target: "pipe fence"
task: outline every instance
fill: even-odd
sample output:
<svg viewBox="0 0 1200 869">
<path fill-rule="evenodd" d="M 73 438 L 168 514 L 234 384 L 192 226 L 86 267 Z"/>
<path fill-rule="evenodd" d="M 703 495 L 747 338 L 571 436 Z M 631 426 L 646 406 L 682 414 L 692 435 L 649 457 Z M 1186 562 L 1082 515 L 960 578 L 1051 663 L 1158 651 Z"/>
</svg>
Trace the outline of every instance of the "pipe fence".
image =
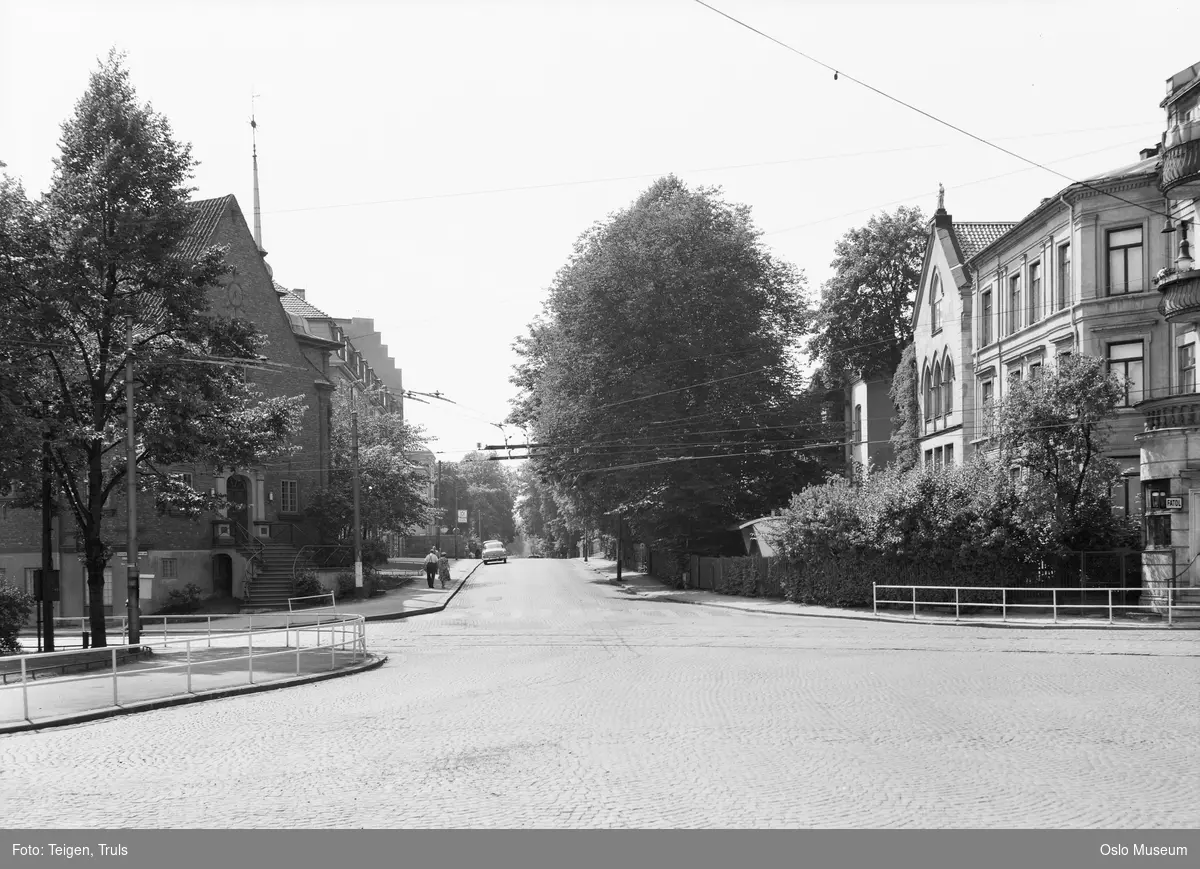
<svg viewBox="0 0 1200 869">
<path fill-rule="evenodd" d="M 963 607 L 1000 608 L 1000 621 L 1007 622 L 1010 610 L 1051 609 L 1053 623 L 1058 623 L 1059 610 L 1107 610 L 1109 624 L 1114 623 L 1116 611 L 1124 613 L 1130 610 L 1145 610 L 1146 606 L 1129 606 L 1123 599 L 1130 589 L 1124 587 L 1112 588 L 1039 588 L 1038 592 L 1050 592 L 1050 602 L 1015 602 L 1009 599 L 1010 593 L 1027 596 L 1031 590 L 1027 587 L 945 586 L 873 584 L 873 614 L 879 618 L 879 605 L 893 605 L 911 608 L 912 619 L 918 619 L 918 607 L 954 607 L 955 621 L 961 620 Z M 1162 607 L 1166 612 L 1167 625 L 1173 626 L 1175 613 L 1200 613 L 1200 604 L 1179 603 L 1179 592 L 1187 590 L 1169 586 L 1149 592 L 1153 608 Z M 953 592 L 954 600 L 918 600 L 919 591 Z M 911 593 L 908 599 L 902 600 L 883 599 L 878 596 L 882 589 L 907 590 Z M 1000 593 L 999 602 L 977 600 L 989 593 Z M 1106 600 L 1099 603 L 1084 603 L 1088 596 L 1106 595 Z M 1065 595 L 1078 597 L 1078 601 L 1066 602 Z M 963 600 L 963 592 L 970 592 L 970 600 Z"/>
<path fill-rule="evenodd" d="M 201 620 L 192 615 L 193 626 L 179 623 L 153 643 L 123 644 L 99 648 L 13 655 L 0 658 L 0 726 L 22 722 L 33 724 L 69 715 L 118 708 L 183 695 L 193 695 L 343 669 L 367 658 L 365 619 L 361 614 L 306 612 L 225 617 L 247 623 L 246 628 L 213 626 L 214 615 Z"/>
</svg>

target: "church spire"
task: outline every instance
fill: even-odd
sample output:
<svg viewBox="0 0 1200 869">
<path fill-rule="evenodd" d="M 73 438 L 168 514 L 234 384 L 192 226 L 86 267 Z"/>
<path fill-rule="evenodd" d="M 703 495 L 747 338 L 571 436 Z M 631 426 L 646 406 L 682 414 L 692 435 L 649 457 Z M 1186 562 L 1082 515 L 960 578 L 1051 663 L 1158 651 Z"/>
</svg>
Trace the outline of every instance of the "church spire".
<svg viewBox="0 0 1200 869">
<path fill-rule="evenodd" d="M 261 252 L 263 251 L 261 227 L 261 215 L 259 185 L 256 142 L 256 133 L 257 125 L 254 110 L 254 99 L 256 95 L 252 94 L 252 115 L 250 123 L 252 131 L 253 194 L 253 232 L 256 245 Z"/>
</svg>

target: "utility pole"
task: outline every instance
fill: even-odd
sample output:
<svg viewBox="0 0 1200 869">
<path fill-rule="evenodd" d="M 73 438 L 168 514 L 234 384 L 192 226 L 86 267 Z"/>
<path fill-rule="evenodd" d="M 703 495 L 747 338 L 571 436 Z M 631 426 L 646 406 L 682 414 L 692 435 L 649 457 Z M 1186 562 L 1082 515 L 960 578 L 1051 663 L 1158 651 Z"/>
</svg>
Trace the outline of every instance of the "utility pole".
<svg viewBox="0 0 1200 869">
<path fill-rule="evenodd" d="M 457 470 L 454 477 L 454 508 L 455 514 L 454 531 L 454 556 L 456 560 L 459 556 L 459 539 L 458 496 L 457 484 L 458 480 Z"/>
<path fill-rule="evenodd" d="M 38 595 L 39 617 L 43 625 L 44 644 L 40 639 L 39 648 L 48 652 L 55 652 L 54 631 L 54 601 L 58 599 L 58 579 L 53 567 L 51 544 L 51 440 L 50 430 L 48 424 L 43 433 L 42 466 L 42 559 L 40 591 Z M 47 403 L 43 402 L 44 409 Z"/>
<path fill-rule="evenodd" d="M 351 387 L 351 424 L 353 516 L 355 595 L 359 598 L 365 597 L 362 560 L 360 513 L 359 445 L 358 432 L 358 416 L 357 405 L 353 387 Z"/>
<path fill-rule="evenodd" d="M 129 314 L 126 318 L 128 337 L 125 378 L 127 410 L 127 430 L 126 439 L 127 461 L 127 494 L 128 524 L 126 553 L 127 563 L 127 594 L 128 644 L 137 644 L 140 640 L 140 577 L 138 563 L 137 518 L 137 464 L 135 422 L 134 387 L 134 318 Z"/>
<path fill-rule="evenodd" d="M 438 459 L 436 467 L 435 490 L 434 496 L 435 504 L 435 547 L 440 552 L 440 532 L 442 516 L 442 512 L 440 504 L 440 482 L 442 462 Z"/>
<path fill-rule="evenodd" d="M 586 523 L 583 529 L 583 540 L 582 544 L 583 554 L 583 559 L 585 563 L 588 562 L 588 558 L 590 546 L 590 542 L 588 536 L 588 531 Z"/>
</svg>

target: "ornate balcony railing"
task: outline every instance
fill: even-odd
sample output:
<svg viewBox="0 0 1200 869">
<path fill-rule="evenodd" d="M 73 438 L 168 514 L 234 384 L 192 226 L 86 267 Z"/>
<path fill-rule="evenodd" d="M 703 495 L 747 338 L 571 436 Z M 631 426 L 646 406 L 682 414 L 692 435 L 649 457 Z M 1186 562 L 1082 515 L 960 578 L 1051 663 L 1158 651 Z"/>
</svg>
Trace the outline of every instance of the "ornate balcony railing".
<svg viewBox="0 0 1200 869">
<path fill-rule="evenodd" d="M 1168 322 L 1192 320 L 1200 320 L 1200 268 L 1184 271 L 1171 271 L 1156 280 L 1155 284 L 1161 295 L 1158 311 Z"/>
<path fill-rule="evenodd" d="M 1136 407 L 1144 414 L 1144 431 L 1148 432 L 1169 428 L 1200 427 L 1200 393 L 1190 393 L 1142 401 Z"/>
<path fill-rule="evenodd" d="M 1159 187 L 1165 193 L 1170 193 L 1173 198 L 1188 198 L 1200 195 L 1200 139 L 1186 141 L 1181 141 L 1166 148 L 1162 153 L 1159 182 Z"/>
</svg>

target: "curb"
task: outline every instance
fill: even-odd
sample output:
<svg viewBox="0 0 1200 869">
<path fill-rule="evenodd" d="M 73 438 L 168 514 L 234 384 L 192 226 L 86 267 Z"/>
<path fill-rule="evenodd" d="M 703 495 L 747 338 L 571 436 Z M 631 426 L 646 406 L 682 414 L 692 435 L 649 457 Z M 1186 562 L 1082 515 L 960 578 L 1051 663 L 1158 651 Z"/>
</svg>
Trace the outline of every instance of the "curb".
<svg viewBox="0 0 1200 869">
<path fill-rule="evenodd" d="M 241 695 L 254 694 L 325 681 L 377 669 L 388 661 L 388 656 L 372 656 L 365 662 L 337 671 L 279 680 L 268 683 L 217 689 L 208 691 L 135 703 L 125 706 L 120 706 L 40 720 L 35 723 L 26 722 L 14 725 L 0 725 L 0 735 L 41 730 L 89 722 L 126 715 Z"/>
<path fill-rule="evenodd" d="M 459 581 L 458 585 L 441 605 L 397 613 L 386 613 L 364 616 L 365 621 L 369 622 L 376 621 L 386 621 L 403 619 L 417 616 L 437 613 L 443 611 L 459 592 L 474 573 L 483 564 L 480 562 L 472 568 L 470 572 Z"/>
<path fill-rule="evenodd" d="M 654 597 L 653 600 L 689 605 L 719 608 L 754 614 L 837 620 L 965 627 L 990 628 L 1004 630 L 1021 629 L 1044 630 L 1072 630 L 1121 631 L 1143 630 L 1158 631 L 1200 630 L 1200 624 L 1181 624 L 1169 625 L 1164 622 L 1152 624 L 1099 624 L 1016 622 L 988 622 L 965 620 L 951 620 L 915 619 L 884 615 L 884 616 L 850 614 L 840 615 L 766 610 L 708 601 L 693 601 L 670 596 Z M 635 586 L 617 582 L 614 578 L 609 584 L 631 595 L 645 597 Z M 589 568 L 599 575 L 603 575 L 601 571 Z"/>
</svg>

